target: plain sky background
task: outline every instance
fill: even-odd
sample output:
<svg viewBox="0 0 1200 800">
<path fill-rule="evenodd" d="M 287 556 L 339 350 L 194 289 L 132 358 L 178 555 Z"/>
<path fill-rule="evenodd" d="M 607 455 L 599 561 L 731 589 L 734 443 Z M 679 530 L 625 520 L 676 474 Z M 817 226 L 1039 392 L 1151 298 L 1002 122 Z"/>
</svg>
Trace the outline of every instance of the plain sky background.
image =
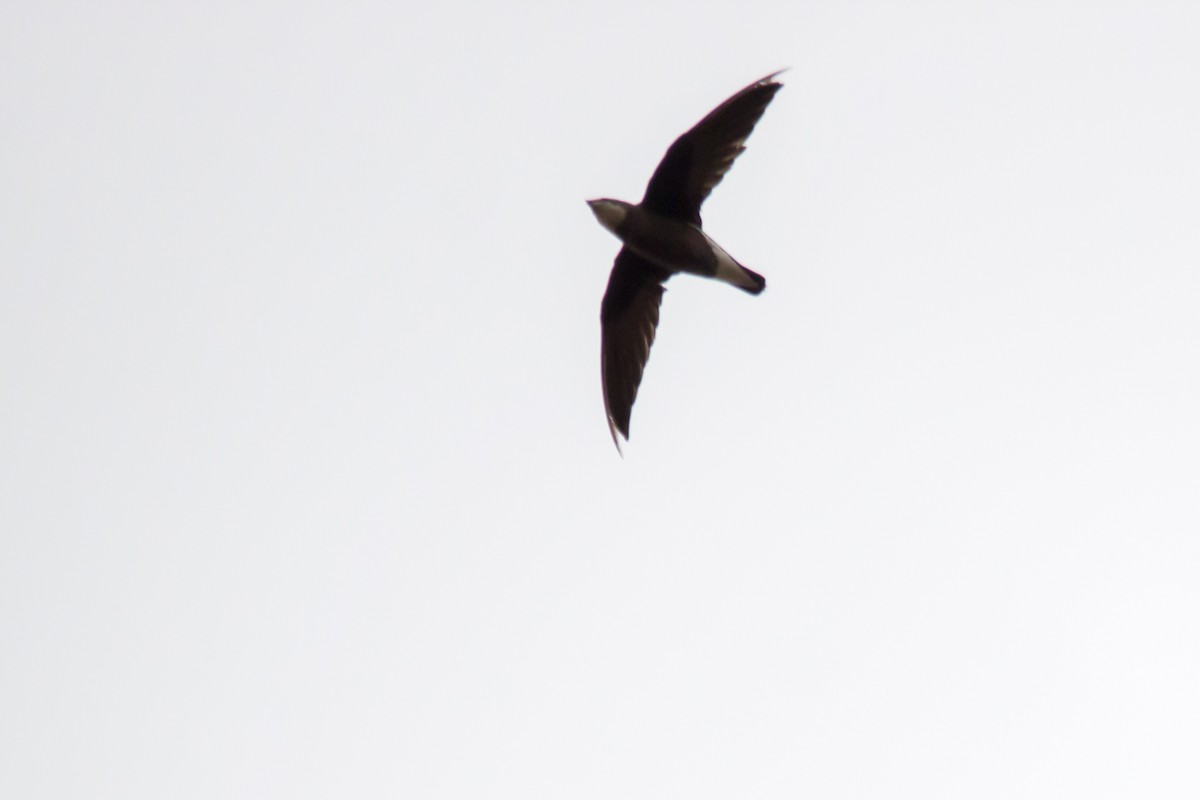
<svg viewBox="0 0 1200 800">
<path fill-rule="evenodd" d="M 1191 2 L 73 3 L 6 1 L 0 9 L 0 796 L 14 798 L 1197 798 L 1200 787 L 1200 5 Z M 735 90 L 779 67 L 792 68 L 741 158 L 704 208 L 706 230 L 769 283 L 760 298 L 692 277 L 672 280 L 622 460 L 605 427 L 599 380 L 599 303 L 618 245 L 583 204 L 597 195 L 635 200 L 669 143 Z"/>
</svg>

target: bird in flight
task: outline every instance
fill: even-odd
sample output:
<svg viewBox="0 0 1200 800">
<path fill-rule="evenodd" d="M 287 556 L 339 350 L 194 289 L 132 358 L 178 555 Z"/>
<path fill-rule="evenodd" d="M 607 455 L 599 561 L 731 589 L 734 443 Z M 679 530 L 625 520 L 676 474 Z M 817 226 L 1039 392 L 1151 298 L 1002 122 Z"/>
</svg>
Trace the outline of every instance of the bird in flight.
<svg viewBox="0 0 1200 800">
<path fill-rule="evenodd" d="M 671 145 L 650 179 L 640 204 L 605 198 L 587 201 L 600 224 L 622 241 L 601 305 L 601 375 L 606 414 L 612 438 L 620 453 L 618 434 L 628 440 L 632 408 L 654 338 L 666 280 L 680 272 L 718 279 L 757 296 L 765 287 L 765 278 L 740 264 L 702 230 L 701 205 L 732 165 L 769 103 L 782 86 L 775 72 L 747 86 L 722 103 Z"/>
</svg>

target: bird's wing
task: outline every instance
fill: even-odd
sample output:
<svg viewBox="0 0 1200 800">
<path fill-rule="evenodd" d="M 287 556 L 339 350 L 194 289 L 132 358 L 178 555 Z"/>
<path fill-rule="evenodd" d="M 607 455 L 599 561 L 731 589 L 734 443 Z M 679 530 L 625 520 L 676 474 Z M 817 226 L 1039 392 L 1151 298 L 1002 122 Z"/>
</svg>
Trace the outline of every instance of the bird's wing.
<svg viewBox="0 0 1200 800">
<path fill-rule="evenodd" d="M 665 289 L 662 284 L 669 276 L 668 272 L 654 265 L 624 246 L 616 257 L 601 309 L 602 349 L 601 359 L 603 392 L 607 419 L 613 439 L 619 450 L 618 432 L 628 440 L 631 413 L 658 324 L 660 303 Z"/>
<path fill-rule="evenodd" d="M 711 191 L 722 179 L 736 158 L 746 148 L 744 144 L 775 94 L 783 85 L 775 80 L 780 73 L 775 72 L 746 87 L 725 101 L 672 144 L 649 181 L 642 205 L 660 215 L 697 225 L 701 224 L 700 207 Z"/>
</svg>

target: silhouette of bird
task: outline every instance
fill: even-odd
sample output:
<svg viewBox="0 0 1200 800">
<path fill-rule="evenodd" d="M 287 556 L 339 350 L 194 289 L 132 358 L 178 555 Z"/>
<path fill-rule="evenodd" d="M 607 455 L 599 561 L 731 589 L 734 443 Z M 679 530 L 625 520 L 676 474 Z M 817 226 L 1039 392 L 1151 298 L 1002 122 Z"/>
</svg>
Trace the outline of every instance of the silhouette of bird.
<svg viewBox="0 0 1200 800">
<path fill-rule="evenodd" d="M 730 168 L 770 102 L 783 85 L 776 80 L 781 70 L 758 80 L 731 96 L 672 144 L 651 177 L 641 202 L 637 205 L 607 198 L 586 201 L 600 223 L 622 241 L 601 305 L 601 376 L 606 413 L 612 439 L 620 452 L 618 433 L 628 441 L 631 413 L 656 330 L 665 281 L 679 272 L 719 279 L 756 296 L 765 289 L 765 278 L 739 263 L 702 230 L 700 206 Z"/>
</svg>

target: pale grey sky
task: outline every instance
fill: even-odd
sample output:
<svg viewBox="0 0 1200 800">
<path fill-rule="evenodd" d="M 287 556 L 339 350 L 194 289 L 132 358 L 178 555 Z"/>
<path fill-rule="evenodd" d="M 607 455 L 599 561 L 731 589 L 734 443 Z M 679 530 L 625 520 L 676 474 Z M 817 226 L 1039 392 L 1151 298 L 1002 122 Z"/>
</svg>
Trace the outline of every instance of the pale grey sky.
<svg viewBox="0 0 1200 800">
<path fill-rule="evenodd" d="M 0 797 L 57 798 L 1193 798 L 1200 794 L 1200 313 L 1200 7 L 1184 2 L 746 3 L 5 3 L 0 14 L 0 666 Z M 611 445 L 600 395 L 598 306 L 618 245 L 583 204 L 596 195 L 636 200 L 669 142 L 736 89 L 780 67 L 792 67 L 744 154 L 704 208 L 706 229 L 769 284 L 760 298 L 692 277 L 671 280 L 623 461 Z"/>
</svg>

